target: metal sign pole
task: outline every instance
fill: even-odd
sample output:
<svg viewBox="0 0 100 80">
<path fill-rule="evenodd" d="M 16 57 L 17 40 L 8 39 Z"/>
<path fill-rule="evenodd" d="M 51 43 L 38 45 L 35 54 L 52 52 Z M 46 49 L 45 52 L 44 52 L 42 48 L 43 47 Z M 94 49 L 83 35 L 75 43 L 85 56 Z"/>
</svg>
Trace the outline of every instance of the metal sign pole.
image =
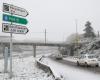
<svg viewBox="0 0 100 80">
<path fill-rule="evenodd" d="M 10 78 L 12 78 L 12 33 L 10 33 Z"/>
<path fill-rule="evenodd" d="M 12 31 L 10 34 L 10 75 L 9 73 L 11 79 L 12 77 Z M 12 26 L 12 21 L 11 24 Z M 11 15 L 13 15 L 12 13 Z"/>
</svg>

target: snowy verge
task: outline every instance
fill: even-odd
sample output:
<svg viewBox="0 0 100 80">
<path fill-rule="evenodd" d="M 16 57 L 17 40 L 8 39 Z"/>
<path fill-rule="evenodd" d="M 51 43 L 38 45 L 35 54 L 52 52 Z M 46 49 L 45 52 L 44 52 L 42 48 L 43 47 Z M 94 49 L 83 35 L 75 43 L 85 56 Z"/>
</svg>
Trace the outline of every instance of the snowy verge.
<svg viewBox="0 0 100 80">
<path fill-rule="evenodd" d="M 34 59 L 31 55 L 31 57 L 27 57 L 23 58 L 17 57 L 15 58 L 14 56 L 12 60 L 13 60 L 12 64 L 13 63 L 12 67 L 13 65 L 13 75 L 12 79 L 9 79 L 9 66 L 8 69 L 8 73 L 4 73 L 3 69 L 4 71 L 4 61 L 2 58 L 0 61 L 0 80 L 53 80 L 53 76 L 50 75 L 48 76 L 49 75 L 42 70 L 38 68 L 37 67 L 35 61 L 35 57 Z"/>
<path fill-rule="evenodd" d="M 64 60 L 71 61 L 69 62 L 76 63 L 77 62 L 77 58 L 73 57 L 66 57 L 68 58 L 64 58 Z"/>
<path fill-rule="evenodd" d="M 45 60 L 47 59 L 42 56 L 41 58 L 36 59 L 37 65 L 43 69 L 44 71 L 44 69 L 48 69 L 53 76 L 55 80 L 64 80 L 62 75 L 60 75 L 55 71 L 54 67 L 50 65 L 48 60 Z"/>
</svg>

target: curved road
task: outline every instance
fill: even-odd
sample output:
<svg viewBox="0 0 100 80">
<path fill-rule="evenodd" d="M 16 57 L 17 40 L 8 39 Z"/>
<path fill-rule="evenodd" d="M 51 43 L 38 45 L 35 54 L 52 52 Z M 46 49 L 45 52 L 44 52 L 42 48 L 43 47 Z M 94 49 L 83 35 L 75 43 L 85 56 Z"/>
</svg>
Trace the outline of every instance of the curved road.
<svg viewBox="0 0 100 80">
<path fill-rule="evenodd" d="M 52 58 L 49 58 L 48 60 L 51 67 L 53 67 L 53 68 L 59 75 L 63 75 L 65 79 L 66 80 L 100 80 L 100 68 L 90 67 L 86 68 L 88 67 L 80 67 L 76 66 L 76 64 L 72 62 L 70 62 L 66 60 L 56 60 Z"/>
</svg>

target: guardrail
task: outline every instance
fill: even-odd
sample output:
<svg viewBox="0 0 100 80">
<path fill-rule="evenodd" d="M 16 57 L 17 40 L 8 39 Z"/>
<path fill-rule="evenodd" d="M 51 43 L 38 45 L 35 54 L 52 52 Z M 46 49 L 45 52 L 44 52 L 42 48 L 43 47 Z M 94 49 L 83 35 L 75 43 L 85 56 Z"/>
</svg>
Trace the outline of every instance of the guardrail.
<svg viewBox="0 0 100 80">
<path fill-rule="evenodd" d="M 52 67 L 49 66 L 49 65 L 42 62 L 41 62 L 40 58 L 39 60 L 36 60 L 36 62 L 39 67 L 40 68 L 44 70 L 45 71 L 49 71 L 53 76 L 55 80 L 64 80 L 63 76 L 62 75 L 58 75 L 52 68 Z"/>
</svg>

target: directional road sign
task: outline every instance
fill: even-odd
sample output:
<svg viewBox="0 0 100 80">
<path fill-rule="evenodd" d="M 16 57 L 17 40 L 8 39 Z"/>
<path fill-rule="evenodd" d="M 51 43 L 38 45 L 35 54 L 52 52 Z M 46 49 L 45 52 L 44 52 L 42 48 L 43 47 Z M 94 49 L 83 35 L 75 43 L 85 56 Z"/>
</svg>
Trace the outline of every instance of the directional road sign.
<svg viewBox="0 0 100 80">
<path fill-rule="evenodd" d="M 3 15 L 3 21 L 12 22 L 22 24 L 27 24 L 29 22 L 24 18 L 22 18 L 10 15 L 4 14 Z"/>
<path fill-rule="evenodd" d="M 19 25 L 12 24 L 4 23 L 2 25 L 2 32 L 9 33 L 21 34 L 25 34 L 29 32 L 27 31 L 29 31 L 27 27 Z"/>
<path fill-rule="evenodd" d="M 24 9 L 10 4 L 4 3 L 3 4 L 3 12 L 9 13 L 12 14 L 21 16 L 26 17 L 28 14 L 28 12 Z"/>
</svg>

